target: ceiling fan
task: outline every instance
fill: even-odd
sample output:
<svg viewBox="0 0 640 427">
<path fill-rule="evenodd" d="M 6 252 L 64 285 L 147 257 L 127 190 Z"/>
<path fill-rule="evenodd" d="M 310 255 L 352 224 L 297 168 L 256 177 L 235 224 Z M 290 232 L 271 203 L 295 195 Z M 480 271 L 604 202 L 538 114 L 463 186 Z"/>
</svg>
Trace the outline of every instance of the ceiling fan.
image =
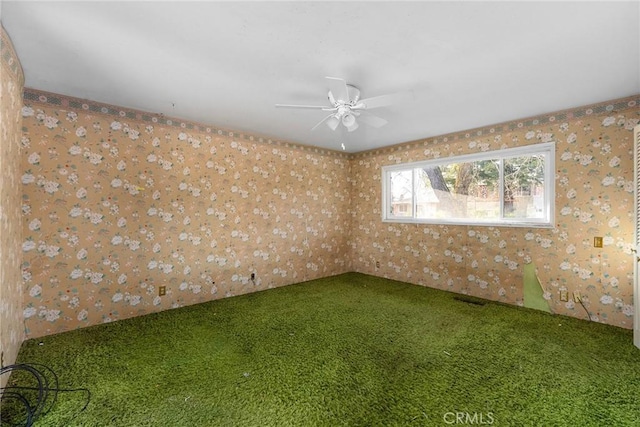
<svg viewBox="0 0 640 427">
<path fill-rule="evenodd" d="M 360 90 L 356 87 L 347 83 L 344 79 L 333 77 L 326 77 L 329 86 L 328 97 L 331 106 L 296 105 L 284 104 L 275 104 L 279 108 L 316 109 L 331 113 L 313 127 L 312 131 L 318 128 L 322 123 L 326 123 L 331 130 L 335 130 L 341 122 L 350 133 L 359 127 L 358 121 L 377 128 L 381 127 L 388 123 L 385 119 L 372 114 L 367 111 L 373 109 L 407 101 L 412 98 L 412 92 L 402 92 L 377 96 L 360 100 Z"/>
</svg>

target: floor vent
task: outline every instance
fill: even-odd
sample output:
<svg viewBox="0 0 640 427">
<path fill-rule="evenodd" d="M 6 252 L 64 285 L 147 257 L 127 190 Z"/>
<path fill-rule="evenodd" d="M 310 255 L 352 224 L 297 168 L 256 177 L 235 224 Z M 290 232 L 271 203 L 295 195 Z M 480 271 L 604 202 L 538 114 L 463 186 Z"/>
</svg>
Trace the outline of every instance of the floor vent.
<svg viewBox="0 0 640 427">
<path fill-rule="evenodd" d="M 471 297 L 463 296 L 456 296 L 452 298 L 454 299 L 463 302 L 475 305 L 483 306 L 487 303 L 485 301 Z"/>
</svg>

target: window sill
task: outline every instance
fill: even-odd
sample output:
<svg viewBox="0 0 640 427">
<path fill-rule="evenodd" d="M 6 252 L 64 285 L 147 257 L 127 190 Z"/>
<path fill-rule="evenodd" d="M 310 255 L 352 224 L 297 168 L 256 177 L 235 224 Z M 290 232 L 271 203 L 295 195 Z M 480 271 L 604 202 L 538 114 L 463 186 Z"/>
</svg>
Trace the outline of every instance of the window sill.
<svg viewBox="0 0 640 427">
<path fill-rule="evenodd" d="M 528 220 L 530 221 L 479 221 L 473 222 L 466 220 L 436 219 L 422 219 L 400 218 L 384 218 L 381 220 L 385 223 L 390 223 L 434 225 L 468 226 L 507 227 L 530 228 L 555 228 L 553 223 L 534 221 Z"/>
</svg>

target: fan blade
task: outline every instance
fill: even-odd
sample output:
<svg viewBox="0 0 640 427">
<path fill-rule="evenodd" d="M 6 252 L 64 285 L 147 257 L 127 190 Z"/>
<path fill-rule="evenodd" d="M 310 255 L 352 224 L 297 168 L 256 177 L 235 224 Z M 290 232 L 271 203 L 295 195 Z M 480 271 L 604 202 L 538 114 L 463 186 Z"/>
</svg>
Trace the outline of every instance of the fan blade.
<svg viewBox="0 0 640 427">
<path fill-rule="evenodd" d="M 333 77 L 326 77 L 327 81 L 328 80 L 330 91 L 336 101 L 342 101 L 347 103 L 350 101 L 349 98 L 347 86 L 346 82 L 344 79 Z"/>
<path fill-rule="evenodd" d="M 313 131 L 321 125 L 326 121 L 331 118 L 334 117 L 334 114 L 330 114 L 324 118 L 311 129 Z"/>
<path fill-rule="evenodd" d="M 300 105 L 280 104 L 275 104 L 276 109 L 277 108 L 288 108 L 309 109 L 327 109 L 331 110 L 332 108 L 333 107 L 320 106 Z"/>
<path fill-rule="evenodd" d="M 414 95 L 412 91 L 407 91 L 405 92 L 400 92 L 396 93 L 377 96 L 360 100 L 357 104 L 353 109 L 372 109 L 387 106 L 392 104 L 396 104 L 410 102 L 414 100 Z"/>
<path fill-rule="evenodd" d="M 388 123 L 388 121 L 380 117 L 374 115 L 370 113 L 365 113 L 360 115 L 358 120 L 368 125 L 372 126 L 376 128 L 380 128 Z"/>
</svg>

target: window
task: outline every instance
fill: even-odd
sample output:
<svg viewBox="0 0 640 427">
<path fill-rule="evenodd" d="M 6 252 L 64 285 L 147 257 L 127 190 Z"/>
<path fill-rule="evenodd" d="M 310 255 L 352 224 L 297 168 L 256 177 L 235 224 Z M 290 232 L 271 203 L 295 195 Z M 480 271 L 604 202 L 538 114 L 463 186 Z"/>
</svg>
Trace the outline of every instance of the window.
<svg viewBox="0 0 640 427">
<path fill-rule="evenodd" d="M 426 223 L 547 227 L 553 226 L 555 143 L 546 143 L 528 146 L 405 164 L 386 166 L 382 168 L 383 196 L 383 221 Z"/>
</svg>

